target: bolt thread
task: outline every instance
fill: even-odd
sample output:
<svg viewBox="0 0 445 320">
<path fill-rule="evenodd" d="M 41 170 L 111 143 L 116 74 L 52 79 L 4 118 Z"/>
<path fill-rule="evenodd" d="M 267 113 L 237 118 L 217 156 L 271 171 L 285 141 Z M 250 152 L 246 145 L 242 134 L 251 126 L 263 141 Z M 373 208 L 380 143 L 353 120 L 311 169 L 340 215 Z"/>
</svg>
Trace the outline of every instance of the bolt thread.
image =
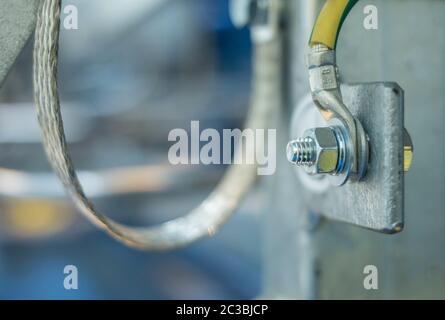
<svg viewBox="0 0 445 320">
<path fill-rule="evenodd" d="M 290 142 L 287 147 L 287 156 L 289 161 L 299 166 L 309 167 L 314 165 L 316 158 L 316 145 L 314 140 L 308 136 L 304 138 L 299 138 L 295 140 Z"/>
</svg>

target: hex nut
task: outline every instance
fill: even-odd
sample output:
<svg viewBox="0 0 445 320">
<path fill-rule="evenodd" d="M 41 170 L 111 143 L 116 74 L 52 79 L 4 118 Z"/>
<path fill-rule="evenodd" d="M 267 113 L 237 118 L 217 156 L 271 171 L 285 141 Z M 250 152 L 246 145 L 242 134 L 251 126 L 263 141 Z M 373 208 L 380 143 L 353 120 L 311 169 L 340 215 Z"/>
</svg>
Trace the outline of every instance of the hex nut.
<svg viewBox="0 0 445 320">
<path fill-rule="evenodd" d="M 320 127 L 307 130 L 304 134 L 305 138 L 306 137 L 312 138 L 315 143 L 316 158 L 313 165 L 309 167 L 306 167 L 306 171 L 310 174 L 321 174 L 332 173 L 336 171 L 339 157 L 339 148 L 338 143 L 335 132 L 332 128 L 326 127 Z"/>
</svg>

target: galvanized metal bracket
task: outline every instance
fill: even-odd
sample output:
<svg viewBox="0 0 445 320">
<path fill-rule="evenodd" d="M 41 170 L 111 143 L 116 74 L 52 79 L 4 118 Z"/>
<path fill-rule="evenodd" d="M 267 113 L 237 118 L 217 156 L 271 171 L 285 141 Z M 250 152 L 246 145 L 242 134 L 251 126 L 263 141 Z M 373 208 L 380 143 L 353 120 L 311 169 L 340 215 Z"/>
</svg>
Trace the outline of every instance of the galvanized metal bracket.
<svg viewBox="0 0 445 320">
<path fill-rule="evenodd" d="M 0 0 L 0 85 L 1 86 L 9 71 L 35 28 L 37 11 L 40 1 L 41 0 Z"/>
<path fill-rule="evenodd" d="M 353 116 L 359 119 L 369 137 L 370 151 L 370 160 L 367 175 L 359 182 L 348 182 L 340 188 L 326 184 L 323 190 L 315 192 L 309 188 L 301 187 L 307 205 L 310 210 L 328 218 L 352 224 L 384 233 L 394 233 L 399 232 L 403 229 L 404 221 L 404 143 L 404 92 L 396 83 L 381 82 L 374 83 L 342 85 L 341 89 L 344 102 L 348 107 Z M 313 179 L 326 179 L 318 177 Z"/>
</svg>

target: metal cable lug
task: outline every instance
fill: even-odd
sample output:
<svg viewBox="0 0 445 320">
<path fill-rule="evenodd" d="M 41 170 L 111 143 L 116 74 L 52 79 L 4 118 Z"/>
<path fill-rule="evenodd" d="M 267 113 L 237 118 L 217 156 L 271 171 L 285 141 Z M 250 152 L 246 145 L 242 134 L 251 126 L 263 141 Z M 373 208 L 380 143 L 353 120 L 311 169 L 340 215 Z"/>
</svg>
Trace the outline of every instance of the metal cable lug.
<svg viewBox="0 0 445 320">
<path fill-rule="evenodd" d="M 311 47 L 306 60 L 308 69 L 310 86 L 313 100 L 323 117 L 331 127 L 329 128 L 313 128 L 311 132 L 307 132 L 307 136 L 312 137 L 316 145 L 323 144 L 325 138 L 329 135 L 336 137 L 336 152 L 331 152 L 329 157 L 325 157 L 323 146 L 318 148 L 319 153 L 313 165 L 305 170 L 310 174 L 330 174 L 330 180 L 333 185 L 340 186 L 347 182 L 352 175 L 358 182 L 366 173 L 369 156 L 368 138 L 359 120 L 353 117 L 353 116 L 343 101 L 341 93 L 335 51 L 322 44 L 318 44 Z M 342 161 L 339 167 L 333 165 L 335 159 L 337 162 L 341 153 Z M 324 135 L 322 140 L 318 133 L 323 133 Z M 292 161 L 292 156 L 288 154 L 288 159 Z M 332 155 L 336 154 L 336 158 Z"/>
<path fill-rule="evenodd" d="M 288 160 L 296 166 L 295 171 L 304 203 L 309 210 L 330 219 L 347 223 L 387 234 L 399 233 L 404 227 L 404 175 L 412 165 L 413 145 L 409 135 L 404 128 L 404 91 L 397 83 L 384 81 L 380 82 L 347 84 L 342 82 L 336 60 L 336 47 L 342 25 L 357 0 L 345 0 L 343 1 L 326 1 L 313 27 L 306 56 L 306 62 L 311 93 L 301 96 L 301 90 L 292 96 L 291 103 L 295 103 L 290 129 L 290 142 L 287 151 Z M 301 142 L 311 140 L 313 147 L 308 150 Z M 293 50 L 299 55 L 302 45 Z M 332 185 L 343 187 L 333 189 Z M 300 66 L 295 68 L 300 73 Z M 361 65 L 354 66 L 360 70 Z M 325 136 L 319 135 L 324 132 Z"/>
</svg>

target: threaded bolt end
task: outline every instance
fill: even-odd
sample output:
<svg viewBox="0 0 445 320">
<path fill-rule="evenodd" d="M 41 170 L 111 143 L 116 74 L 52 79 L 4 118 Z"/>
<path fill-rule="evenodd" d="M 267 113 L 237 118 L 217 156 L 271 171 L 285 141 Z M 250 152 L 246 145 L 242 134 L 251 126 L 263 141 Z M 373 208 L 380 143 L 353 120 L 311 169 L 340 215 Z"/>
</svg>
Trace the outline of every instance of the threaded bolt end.
<svg viewBox="0 0 445 320">
<path fill-rule="evenodd" d="M 316 145 L 314 140 L 308 136 L 304 138 L 300 138 L 295 140 L 288 143 L 287 148 L 287 157 L 288 161 L 299 166 L 310 167 L 314 165 L 316 160 Z"/>
</svg>

